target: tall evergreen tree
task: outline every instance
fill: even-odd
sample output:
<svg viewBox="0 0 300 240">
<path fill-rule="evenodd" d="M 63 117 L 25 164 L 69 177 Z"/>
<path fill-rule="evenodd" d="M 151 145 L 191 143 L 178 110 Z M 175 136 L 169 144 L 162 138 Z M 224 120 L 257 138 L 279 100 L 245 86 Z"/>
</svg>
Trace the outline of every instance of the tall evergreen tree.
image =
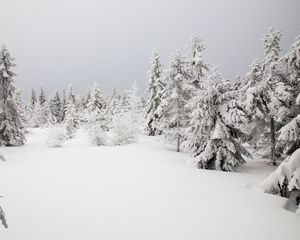
<svg viewBox="0 0 300 240">
<path fill-rule="evenodd" d="M 289 50 L 287 54 L 282 57 L 279 62 L 281 67 L 283 65 L 280 70 L 280 74 L 284 75 L 292 90 L 291 92 L 292 98 L 292 104 L 290 114 L 292 117 L 288 123 L 280 129 L 279 134 L 279 141 L 284 142 L 287 154 L 293 153 L 296 149 L 300 147 L 300 86 L 300 35 L 298 35 Z"/>
<path fill-rule="evenodd" d="M 61 99 L 59 94 L 57 90 L 51 100 L 50 105 L 50 109 L 53 123 L 60 123 L 61 121 L 62 111 L 61 107 L 62 107 Z"/>
<path fill-rule="evenodd" d="M 259 63 L 255 63 L 249 75 L 248 76 L 248 80 L 243 88 L 245 99 L 245 108 L 249 116 L 252 116 L 252 118 L 259 118 L 263 119 L 268 126 L 267 128 L 269 133 L 268 139 L 270 140 L 271 144 L 271 150 L 270 157 L 272 161 L 273 165 L 276 165 L 275 154 L 275 142 L 276 138 L 275 134 L 276 130 L 275 127 L 276 127 L 274 118 L 278 112 L 278 108 L 272 107 L 277 104 L 273 101 L 276 100 L 276 89 L 280 81 L 277 75 L 273 71 L 275 63 L 278 61 L 280 52 L 281 50 L 279 45 L 281 37 L 281 33 L 271 28 L 269 32 L 266 35 L 264 41 L 264 57 Z"/>
<path fill-rule="evenodd" d="M 18 98 L 14 80 L 15 73 L 10 69 L 16 65 L 13 62 L 14 59 L 11 57 L 9 52 L 5 46 L 3 45 L 0 51 L 0 145 L 11 146 L 16 146 L 23 145 L 25 141 L 24 129 L 23 124 L 21 117 L 21 113 L 16 99 Z"/>
<path fill-rule="evenodd" d="M 114 86 L 112 94 L 109 98 L 107 103 L 107 107 L 108 115 L 112 118 L 121 111 L 121 101 L 122 97 L 118 92 L 116 88 Z"/>
<path fill-rule="evenodd" d="M 79 117 L 77 112 L 75 102 L 71 99 L 73 98 L 69 98 L 68 101 L 66 108 L 65 119 L 64 117 L 63 123 L 66 128 L 67 134 L 70 138 L 74 137 L 74 134 L 79 125 Z"/>
<path fill-rule="evenodd" d="M 186 93 L 187 82 L 188 80 L 188 76 L 184 68 L 184 61 L 178 50 L 170 60 L 170 68 L 168 69 L 166 86 L 162 95 L 162 101 L 155 113 L 159 118 L 160 123 L 160 127 L 164 132 L 167 137 L 172 141 L 176 141 L 176 149 L 179 153 L 181 143 L 184 139 L 184 129 L 187 126 L 188 118 L 185 106 L 186 105 L 186 101 L 189 97 Z"/>
<path fill-rule="evenodd" d="M 68 99 L 67 94 L 65 89 L 62 90 L 61 105 L 62 103 L 61 110 L 61 120 L 64 121 L 66 114 L 68 102 Z"/>
<path fill-rule="evenodd" d="M 160 103 L 161 102 L 162 92 L 165 86 L 165 84 L 163 81 L 161 66 L 158 50 L 157 49 L 153 49 L 151 63 L 151 69 L 149 70 L 148 77 L 148 85 L 147 90 L 149 94 L 149 96 L 147 104 L 147 110 L 145 118 L 146 120 L 146 124 L 145 131 L 147 135 L 153 136 L 157 134 L 158 134 L 157 125 L 158 116 L 154 114 L 156 110 L 157 110 Z"/>
<path fill-rule="evenodd" d="M 42 105 L 46 102 L 47 99 L 46 98 L 45 92 L 43 87 L 40 88 L 39 99 L 39 104 Z"/>
<path fill-rule="evenodd" d="M 31 92 L 30 105 L 33 109 L 34 107 L 38 101 L 37 98 L 36 93 L 34 89 L 33 88 Z"/>
</svg>

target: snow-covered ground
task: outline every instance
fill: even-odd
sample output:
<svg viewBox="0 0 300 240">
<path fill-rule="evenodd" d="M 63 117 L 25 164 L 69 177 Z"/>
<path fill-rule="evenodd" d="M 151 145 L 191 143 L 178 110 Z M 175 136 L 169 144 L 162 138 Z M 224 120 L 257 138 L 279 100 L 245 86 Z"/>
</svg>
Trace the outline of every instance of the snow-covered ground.
<svg viewBox="0 0 300 240">
<path fill-rule="evenodd" d="M 179 240 L 208 239 L 253 240 L 300 239 L 300 215 L 283 209 L 287 199 L 259 192 L 255 188 L 274 168 L 261 161 L 249 160 L 248 164 L 238 173 L 229 173 L 200 170 L 187 166 L 186 161 L 189 155 L 185 153 L 177 153 L 161 143 L 154 137 L 140 136 L 138 142 L 129 145 L 101 147 L 90 145 L 82 129 L 74 139 L 69 141 L 62 148 L 50 148 L 45 143 L 45 130 L 35 128 L 28 136 L 27 144 L 23 147 L 12 148 L 1 148 L 1 152 L 5 155 L 7 162 L 0 162 L 0 194 L 5 196 L 0 202 L 6 213 L 9 229 L 0 228 L 0 240 L 108 240 L 112 239 L 133 240 Z"/>
</svg>

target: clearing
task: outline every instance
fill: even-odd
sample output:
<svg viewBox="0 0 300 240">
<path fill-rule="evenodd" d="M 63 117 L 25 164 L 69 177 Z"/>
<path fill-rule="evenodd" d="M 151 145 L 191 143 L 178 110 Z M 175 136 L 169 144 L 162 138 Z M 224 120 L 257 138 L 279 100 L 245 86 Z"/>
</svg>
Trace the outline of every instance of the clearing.
<svg viewBox="0 0 300 240">
<path fill-rule="evenodd" d="M 46 129 L 31 129 L 26 145 L 22 147 L 0 148 L 6 158 L 7 162 L 0 162 L 0 194 L 6 197 L 0 199 L 0 203 L 5 211 L 9 227 L 8 229 L 0 228 L 0 240 L 101 240 L 119 239 L 126 240 L 209 240 L 213 239 L 248 240 L 283 240 L 300 240 L 300 215 L 283 209 L 286 199 L 260 192 L 254 189 L 274 168 L 262 161 L 252 160 L 237 173 L 229 173 L 201 170 L 187 166 L 186 161 L 190 156 L 186 153 L 177 153 L 162 143 L 155 137 L 140 136 L 137 143 L 119 146 L 92 146 L 88 141 L 83 130 L 79 131 L 75 139 L 68 141 L 62 148 L 50 148 L 45 143 Z"/>
</svg>

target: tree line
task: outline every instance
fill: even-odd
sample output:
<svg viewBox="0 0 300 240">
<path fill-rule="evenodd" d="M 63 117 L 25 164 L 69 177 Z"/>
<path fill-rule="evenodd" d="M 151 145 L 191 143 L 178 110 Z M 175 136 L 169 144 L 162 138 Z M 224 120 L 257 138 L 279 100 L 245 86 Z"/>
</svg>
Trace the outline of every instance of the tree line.
<svg viewBox="0 0 300 240">
<path fill-rule="evenodd" d="M 282 53 L 280 42 L 282 33 L 271 28 L 264 36 L 262 57 L 255 60 L 246 75 L 232 80 L 222 75 L 217 68 L 203 60 L 204 42 L 197 34 L 192 37 L 188 52 L 183 54 L 177 50 L 170 58 L 168 66 L 164 67 L 161 63 L 158 49 L 153 50 L 148 74 L 147 95 L 143 97 L 139 96 L 136 85 L 125 94 L 119 94 L 115 88 L 112 94 L 104 94 L 96 83 L 83 95 L 75 94 L 72 87 L 60 93 L 56 92 L 51 96 L 47 96 L 43 87 L 37 92 L 33 88 L 29 103 L 24 104 L 20 97 L 20 91 L 15 87 L 13 67 L 15 66 L 7 48 L 3 45 L 0 52 L 0 145 L 9 146 L 19 146 L 25 143 L 26 127 L 47 127 L 60 126 L 65 130 L 67 138 L 72 138 L 79 127 L 85 125 L 89 130 L 91 141 L 98 145 L 105 145 L 108 135 L 115 144 L 121 144 L 133 141 L 138 131 L 150 136 L 162 135 L 166 140 L 175 145 L 177 151 L 192 151 L 193 162 L 198 168 L 226 171 L 233 171 L 246 162 L 246 158 L 251 158 L 249 146 L 276 165 L 300 147 L 300 91 L 300 34 L 286 53 Z M 284 175 L 281 180 L 268 185 L 267 191 L 286 196 L 278 191 L 278 185 L 288 193 L 300 189 L 294 184 L 292 189 L 288 189 L 289 182 L 295 175 L 296 168 L 288 175 Z"/>
</svg>

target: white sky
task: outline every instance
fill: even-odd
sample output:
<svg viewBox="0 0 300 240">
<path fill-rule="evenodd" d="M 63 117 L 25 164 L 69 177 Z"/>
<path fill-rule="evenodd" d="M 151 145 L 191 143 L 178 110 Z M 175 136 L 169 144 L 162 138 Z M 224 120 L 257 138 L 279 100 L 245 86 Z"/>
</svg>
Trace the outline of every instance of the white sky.
<svg viewBox="0 0 300 240">
<path fill-rule="evenodd" d="M 207 49 L 204 54 L 205 60 L 212 64 L 220 66 L 223 73 L 228 76 L 234 78 L 238 72 L 243 75 L 249 70 L 249 66 L 256 57 L 260 57 L 263 52 L 261 39 L 270 26 L 283 31 L 282 48 L 286 51 L 300 30 L 300 0 L 185 0 L 179 1 L 173 0 L 63 0 L 1 0 L 0 29 L 0 43 L 5 43 L 16 60 L 17 85 L 24 90 L 24 95 L 27 99 L 32 87 L 39 88 L 42 84 L 50 93 L 55 89 L 60 89 L 72 84 L 78 92 L 82 92 L 96 80 L 104 91 L 110 91 L 114 83 L 119 90 L 129 89 L 135 79 L 141 88 L 144 88 L 152 47 L 157 46 L 160 50 L 163 64 L 168 65 L 168 57 L 177 47 L 185 54 L 192 34 L 197 33 L 205 40 Z"/>
</svg>

